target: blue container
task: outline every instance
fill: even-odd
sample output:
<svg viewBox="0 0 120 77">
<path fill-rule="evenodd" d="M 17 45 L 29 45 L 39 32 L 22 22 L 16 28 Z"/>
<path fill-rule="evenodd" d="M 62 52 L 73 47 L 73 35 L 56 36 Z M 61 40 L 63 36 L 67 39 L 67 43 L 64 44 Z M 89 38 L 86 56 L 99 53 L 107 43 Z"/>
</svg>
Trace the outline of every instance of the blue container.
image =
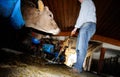
<svg viewBox="0 0 120 77">
<path fill-rule="evenodd" d="M 53 54 L 54 50 L 54 45 L 50 44 L 43 44 L 42 49 L 43 51 L 49 53 Z"/>
<path fill-rule="evenodd" d="M 37 45 L 40 44 L 40 40 L 36 39 L 37 38 L 32 37 L 32 43 Z"/>
</svg>

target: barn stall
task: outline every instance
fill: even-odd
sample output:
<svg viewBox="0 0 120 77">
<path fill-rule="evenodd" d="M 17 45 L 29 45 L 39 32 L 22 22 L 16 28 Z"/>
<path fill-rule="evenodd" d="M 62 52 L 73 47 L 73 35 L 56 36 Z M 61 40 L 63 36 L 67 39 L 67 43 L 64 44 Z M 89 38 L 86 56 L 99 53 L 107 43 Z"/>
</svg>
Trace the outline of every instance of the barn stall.
<svg viewBox="0 0 120 77">
<path fill-rule="evenodd" d="M 1 56 L 0 54 L 1 63 L 0 61 L 1 67 L 1 77 L 7 76 L 14 77 L 26 76 L 41 77 L 72 77 L 87 76 L 91 75 L 91 65 L 92 63 L 93 65 L 92 68 L 98 68 L 94 70 L 99 74 L 101 73 L 103 65 L 103 61 L 105 52 L 105 48 L 103 48 L 102 43 L 104 42 L 98 42 L 100 41 L 104 41 L 105 43 L 106 38 L 105 38 L 99 36 L 95 36 L 94 35 L 93 40 L 90 41 L 89 46 L 88 53 L 85 60 L 84 65 L 84 69 L 86 72 L 82 74 L 78 75 L 71 74 L 68 69 L 72 66 L 72 62 L 69 63 L 67 56 L 70 58 L 72 56 L 66 55 L 66 53 L 64 52 L 71 51 L 75 51 L 75 46 L 77 33 L 74 38 L 69 37 L 70 33 L 70 32 L 74 26 L 78 13 L 79 9 L 79 5 L 78 1 L 74 1 L 74 4 L 73 3 L 72 1 L 67 1 L 62 0 L 60 3 L 59 0 L 55 1 L 53 1 L 43 0 L 43 3 L 39 2 L 36 0 L 35 1 L 31 0 L 27 2 L 27 1 L 22 0 L 21 4 L 29 5 L 31 7 L 24 8 L 20 11 L 23 13 L 24 12 L 23 17 L 26 21 L 26 23 L 25 28 L 21 29 L 17 31 L 10 27 L 11 24 L 6 22 L 10 21 L 5 19 L 7 18 L 0 18 L 1 24 L 5 26 L 0 28 L 1 33 L 0 33 L 2 36 L 0 41 L 1 43 Z M 101 50 L 101 57 L 99 53 L 100 58 L 96 61 L 99 63 L 94 65 L 92 61 L 92 57 L 94 52 L 100 50 Z M 111 42 L 112 44 L 119 45 L 118 41 L 111 39 L 113 40 L 107 38 L 108 39 L 107 42 Z M 47 18 L 47 20 L 43 20 L 44 18 L 45 12 L 49 10 L 49 18 Z M 31 14 L 33 10 L 34 11 L 38 14 L 43 16 L 44 17 L 40 17 L 42 20 L 40 20 L 38 16 L 36 15 Z M 41 9 L 45 5 L 49 6 L 47 7 L 45 11 L 41 13 L 40 7 Z M 51 27 L 49 23 L 48 21 L 52 22 L 52 25 L 55 24 L 55 27 Z M 111 34 L 111 36 L 106 34 L 101 34 L 104 36 L 113 37 Z M 98 3 L 101 1 L 94 1 L 98 8 Z M 60 28 L 55 30 L 49 31 L 53 28 L 54 30 L 56 26 L 57 27 Z M 98 75 L 92 73 L 92 77 L 94 77 Z M 33 8 L 35 7 L 37 8 L 36 12 L 35 10 L 36 9 L 32 10 L 30 9 Z M 75 8 L 71 7 L 71 5 L 73 5 L 77 6 Z M 43 27 L 42 27 L 38 24 L 41 24 L 45 26 Z M 71 40 L 68 44 L 67 40 L 69 39 Z M 46 28 L 44 23 L 49 24 L 49 25 L 45 25 L 47 26 Z M 118 35 L 114 38 L 119 39 Z M 97 34 L 101 32 L 98 29 Z M 73 8 L 71 13 L 70 10 L 71 8 Z M 49 19 L 53 19 L 53 21 L 48 20 Z M 38 3 L 44 5 L 38 5 Z M 108 5 L 112 2 L 111 0 Z M 61 6 L 62 7 L 64 8 L 62 10 Z M 76 14 L 73 16 L 71 15 Z M 114 30 L 117 29 L 116 27 Z M 97 27 L 100 28 L 100 26 Z M 65 4 L 68 3 L 67 5 Z M 113 5 L 115 4 L 110 4 Z"/>
</svg>

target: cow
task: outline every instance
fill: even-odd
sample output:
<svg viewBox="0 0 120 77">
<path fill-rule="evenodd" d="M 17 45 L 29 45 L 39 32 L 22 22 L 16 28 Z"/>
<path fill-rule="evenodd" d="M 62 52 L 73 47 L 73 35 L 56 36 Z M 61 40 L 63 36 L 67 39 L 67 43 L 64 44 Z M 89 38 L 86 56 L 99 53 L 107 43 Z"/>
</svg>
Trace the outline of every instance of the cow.
<svg viewBox="0 0 120 77">
<path fill-rule="evenodd" d="M 22 6 L 21 4 L 21 0 L 12 0 L 14 1 L 9 0 L 5 1 L 6 0 L 1 0 L 0 5 L 0 21 L 1 19 L 0 24 L 2 20 L 3 21 L 4 21 L 4 19 L 10 22 L 11 23 L 7 25 L 11 25 L 10 24 L 16 29 L 21 29 L 23 26 L 35 29 L 39 31 L 44 31 L 42 32 L 50 33 L 54 35 L 58 34 L 60 31 L 60 30 L 53 17 L 53 14 L 52 13 L 47 6 L 44 6 L 43 2 L 40 0 L 38 0 L 38 9 L 34 3 L 30 2 L 30 0 L 22 0 Z M 2 22 L 5 23 L 6 23 L 6 22 Z"/>
<path fill-rule="evenodd" d="M 38 0 L 38 8 L 36 8 L 36 5 L 29 1 L 26 1 L 24 5 L 22 7 L 22 11 L 23 17 L 25 21 L 25 26 L 28 27 L 34 28 L 34 29 L 48 33 L 50 33 L 54 35 L 58 34 L 60 31 L 60 30 L 53 17 L 53 14 L 52 13 L 47 6 L 44 6 L 43 2 L 40 0 Z"/>
<path fill-rule="evenodd" d="M 16 40 L 17 41 L 19 41 L 18 39 L 20 38 L 20 42 L 22 37 L 23 38 L 21 35 L 24 34 L 22 35 L 26 36 L 25 33 L 30 31 L 26 31 L 29 29 L 25 29 L 23 28 L 28 28 L 32 29 L 37 30 L 37 34 L 35 31 L 35 38 L 36 36 L 39 40 L 40 39 L 43 32 L 48 33 L 55 35 L 59 33 L 60 31 L 60 29 L 56 23 L 53 17 L 53 14 L 52 13 L 47 6 L 44 6 L 43 2 L 40 0 L 38 0 L 38 9 L 37 6 L 35 4 L 29 1 L 25 0 L 23 0 L 22 4 L 21 5 L 21 0 L 6 0 L 8 1 L 4 0 L 1 0 L 0 5 L 0 21 L 1 19 L 0 24 L 5 26 L 0 26 L 2 27 L 6 26 L 5 27 L 4 29 L 0 28 L 1 34 L 1 35 L 5 36 L 1 38 L 0 39 L 1 43 L 3 40 L 6 41 L 8 41 L 7 43 L 8 45 L 8 42 L 10 42 L 9 44 L 11 44 L 8 46 L 13 46 L 11 45 L 14 40 L 16 44 Z M 7 28 L 11 26 L 11 25 L 16 29 L 20 31 L 17 34 L 17 40 L 15 39 L 16 38 L 16 34 L 17 33 L 13 34 L 14 33 L 13 29 L 9 28 L 11 29 L 5 29 Z M 12 39 L 9 41 L 9 37 L 10 38 Z M 2 44 L 5 44 L 6 47 L 6 44 L 5 42 Z M 23 3 L 24 1 L 25 3 L 25 4 Z M 8 23 L 9 21 L 10 23 L 10 24 Z M 26 40 L 23 41 L 26 42 Z"/>
<path fill-rule="evenodd" d="M 37 6 L 32 2 L 24 0 L 22 6 L 21 10 L 22 12 L 23 18 L 25 21 L 25 27 L 30 28 L 32 28 L 32 33 L 30 30 L 29 35 L 32 35 L 30 36 L 24 36 L 26 37 L 22 40 L 22 44 L 24 44 L 23 46 L 28 49 L 30 49 L 32 45 L 32 50 L 34 46 L 35 49 L 39 49 L 38 48 L 40 43 L 41 38 L 45 36 L 46 34 L 46 33 L 54 35 L 57 35 L 60 31 L 59 27 L 58 26 L 55 21 L 52 13 L 47 6 L 44 6 L 43 2 L 40 0 L 38 0 L 38 9 Z M 33 52 L 39 52 L 36 50 Z"/>
</svg>

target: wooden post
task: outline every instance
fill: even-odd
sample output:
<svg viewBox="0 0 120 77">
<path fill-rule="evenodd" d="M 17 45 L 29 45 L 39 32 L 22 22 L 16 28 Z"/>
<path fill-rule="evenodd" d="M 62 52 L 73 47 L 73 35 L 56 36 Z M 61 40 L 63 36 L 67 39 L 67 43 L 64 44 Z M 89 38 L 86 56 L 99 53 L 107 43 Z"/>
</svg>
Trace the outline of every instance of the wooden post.
<svg viewBox="0 0 120 77">
<path fill-rule="evenodd" d="M 96 73 L 100 74 L 103 66 L 104 57 L 106 49 L 107 48 L 103 48 L 102 46 L 100 56 L 98 64 L 98 72 Z"/>
</svg>

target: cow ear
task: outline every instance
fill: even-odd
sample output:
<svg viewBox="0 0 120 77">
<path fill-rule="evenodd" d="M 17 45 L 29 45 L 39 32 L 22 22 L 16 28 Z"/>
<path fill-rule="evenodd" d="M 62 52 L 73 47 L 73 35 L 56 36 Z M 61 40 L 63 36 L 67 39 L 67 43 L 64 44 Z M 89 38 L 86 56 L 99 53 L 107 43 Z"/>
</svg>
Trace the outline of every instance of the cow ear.
<svg viewBox="0 0 120 77">
<path fill-rule="evenodd" d="M 43 0 L 38 0 L 38 9 L 42 12 L 44 9 L 44 5 L 42 1 Z"/>
</svg>

